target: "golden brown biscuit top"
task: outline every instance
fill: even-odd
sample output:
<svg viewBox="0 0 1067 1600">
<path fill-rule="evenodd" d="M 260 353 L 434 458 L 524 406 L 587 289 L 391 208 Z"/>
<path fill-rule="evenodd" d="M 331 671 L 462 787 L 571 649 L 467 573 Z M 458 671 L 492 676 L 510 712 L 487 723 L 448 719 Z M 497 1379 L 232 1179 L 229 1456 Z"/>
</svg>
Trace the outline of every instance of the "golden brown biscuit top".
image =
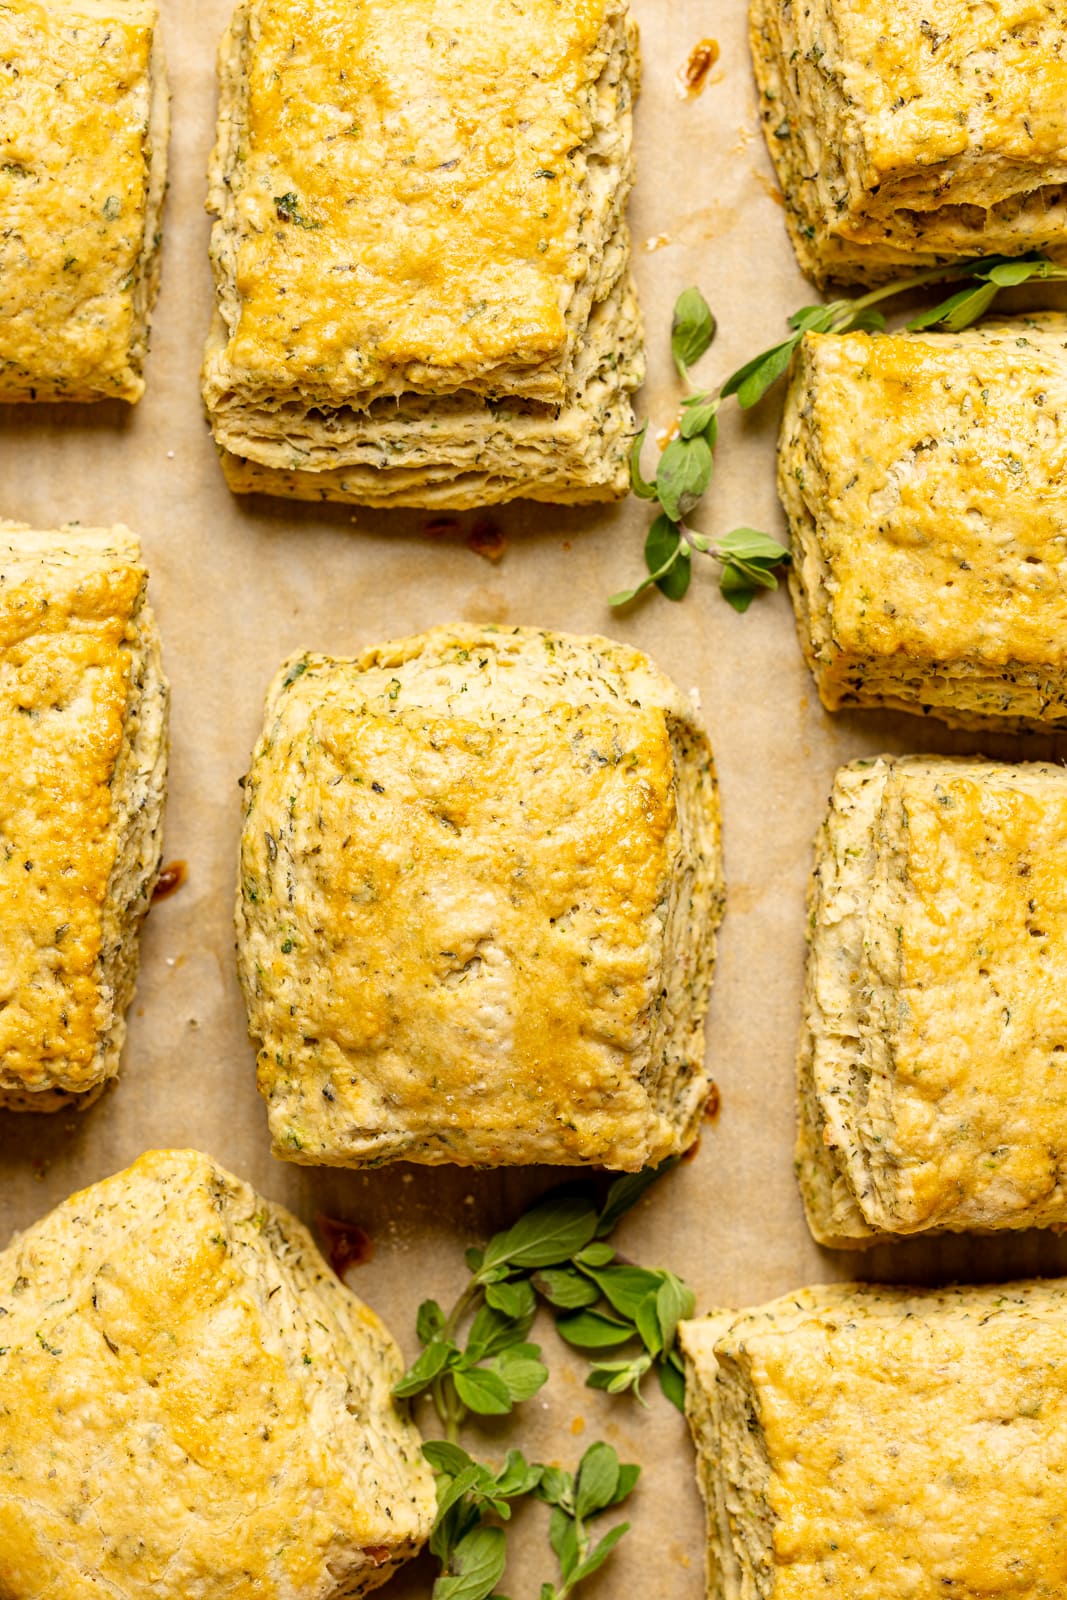
<svg viewBox="0 0 1067 1600">
<path fill-rule="evenodd" d="M 926 184 L 929 167 L 939 163 L 967 164 L 963 180 L 952 171 L 952 200 L 989 205 L 1015 189 L 1013 166 L 1050 163 L 1061 168 L 1067 157 L 1067 4 L 1062 0 L 992 0 L 977 6 L 969 0 L 900 0 L 872 5 L 871 0 L 827 0 L 832 25 L 820 31 L 821 54 L 808 57 L 840 73 L 845 97 L 863 111 L 862 138 L 867 158 L 866 187 L 914 176 Z"/>
<path fill-rule="evenodd" d="M 1067 662 L 1067 556 L 1062 513 L 1067 487 L 1067 432 L 1059 421 L 1067 412 L 1067 318 L 1052 315 L 1024 323 L 996 324 L 954 335 L 805 335 L 803 358 L 807 389 L 801 400 L 810 439 L 808 452 L 819 468 L 819 541 L 828 566 L 834 640 L 848 653 L 945 661 L 974 659 L 987 669 L 1012 662 L 1044 669 Z"/>
<path fill-rule="evenodd" d="M 824 1592 L 860 1600 L 941 1600 L 949 1593 L 971 1600 L 1059 1600 L 1067 1590 L 1067 1372 L 1063 1356 L 1067 1309 L 1063 1286 L 1055 1283 L 929 1293 L 838 1286 L 802 1292 L 738 1320 L 714 1348 L 749 1372 L 770 1468 L 768 1499 L 773 1517 L 774 1600 L 807 1600 Z"/>
<path fill-rule="evenodd" d="M 89 398 L 97 391 L 136 400 L 144 385 L 127 360 L 135 331 L 135 284 L 144 238 L 148 172 L 145 149 L 151 94 L 149 65 L 156 14 L 155 0 L 64 0 L 46 5 L 33 0 L 10 0 L 0 7 L 0 359 L 0 398 L 36 387 L 42 396 Z"/>
<path fill-rule="evenodd" d="M 915 1227 L 963 1209 L 980 1222 L 986 1213 L 1005 1219 L 1054 1195 L 1067 1151 L 1067 1100 L 1063 1085 L 1067 1045 L 1067 774 L 1057 769 L 977 767 L 929 774 L 910 767 L 894 769 L 887 782 L 882 823 L 888 873 L 874 900 L 884 924 L 874 956 L 889 989 L 885 1015 L 893 1073 L 872 1083 L 866 1113 L 886 1134 L 871 1158 L 877 1186 L 896 1218 Z"/>
<path fill-rule="evenodd" d="M 616 1143 L 640 1134 L 648 1120 L 647 1096 L 629 1061 L 646 1044 L 658 953 L 653 947 L 668 874 L 668 836 L 676 818 L 673 758 L 663 707 L 562 703 L 529 678 L 526 709 L 451 706 L 446 713 L 428 711 L 394 679 L 372 698 L 354 665 L 314 659 L 274 705 L 276 721 L 253 772 L 254 823 L 246 830 L 245 893 L 272 939 L 255 947 L 258 1005 L 268 1007 L 262 1077 L 326 1071 L 331 1117 L 365 1131 L 436 1130 L 440 1135 L 547 1131 L 577 1159 L 596 1159 L 609 1129 Z M 286 1135 L 299 1149 L 306 1137 L 296 1125 Z"/>
<path fill-rule="evenodd" d="M 123 742 L 129 692 L 131 623 L 147 580 L 133 540 L 52 560 L 17 554 L 22 535 L 14 533 L 0 545 L 0 895 L 5 911 L 0 947 L 0 1049 L 6 1071 L 21 1074 L 31 1089 L 53 1061 L 64 1062 L 64 1082 L 73 1090 L 92 1079 L 100 1029 L 109 1014 L 95 973 L 102 937 L 102 909 L 117 851 L 117 829 L 110 783 Z"/>
<path fill-rule="evenodd" d="M 133 1597 L 254 1593 L 266 1600 L 313 1600 L 337 1592 L 328 1565 L 347 1575 L 363 1544 L 374 1548 L 394 1515 L 397 1541 L 413 1535 L 425 1486 L 414 1432 L 392 1409 L 387 1387 L 400 1375 L 399 1356 L 377 1317 L 339 1285 L 296 1223 L 194 1151 L 152 1151 L 127 1170 L 73 1196 L 0 1255 L 0 1458 L 4 1463 L 0 1507 L 0 1577 L 10 1594 L 65 1597 L 93 1588 Z M 364 1431 L 366 1460 L 330 1450 L 327 1412 L 336 1408 L 349 1428 L 346 1404 Z M 300 1259 L 315 1301 L 303 1305 L 285 1269 L 286 1258 Z M 409 1501 L 390 1500 L 406 1448 Z M 250 1588 L 233 1587 L 242 1572 Z"/>
<path fill-rule="evenodd" d="M 238 193 L 237 288 L 241 310 L 227 353 L 230 366 L 247 380 L 290 387 L 297 380 L 342 397 L 375 384 L 384 373 L 426 368 L 461 382 L 465 372 L 549 362 L 566 348 L 565 306 L 584 261 L 577 236 L 594 86 L 604 60 L 602 39 L 610 0 L 392 0 L 252 0 L 247 120 L 233 177 Z"/>
</svg>

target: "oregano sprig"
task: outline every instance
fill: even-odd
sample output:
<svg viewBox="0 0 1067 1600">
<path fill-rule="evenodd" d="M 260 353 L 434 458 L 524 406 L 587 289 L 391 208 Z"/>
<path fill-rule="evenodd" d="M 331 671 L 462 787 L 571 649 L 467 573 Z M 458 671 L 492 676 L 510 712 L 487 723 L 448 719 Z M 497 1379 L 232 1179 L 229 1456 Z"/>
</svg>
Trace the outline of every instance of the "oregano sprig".
<svg viewBox="0 0 1067 1600">
<path fill-rule="evenodd" d="M 881 302 L 938 282 L 963 281 L 964 287 L 907 322 L 909 332 L 938 327 L 950 332 L 960 332 L 987 312 L 1000 292 L 1033 280 L 1067 279 L 1067 267 L 1053 262 L 1038 251 L 1016 258 L 993 256 L 926 269 L 889 282 L 859 297 L 799 308 L 788 319 L 790 335 L 743 364 L 715 391 L 695 389 L 688 370 L 711 347 L 717 323 L 698 288 L 686 289 L 675 304 L 670 346 L 679 375 L 690 391 L 681 406 L 677 430 L 664 449 L 655 478 L 645 479 L 640 460 L 649 424 L 644 425 L 634 441 L 630 456 L 631 490 L 638 498 L 658 503 L 660 511 L 647 532 L 644 555 L 648 575 L 637 586 L 611 596 L 611 606 L 626 605 L 654 585 L 671 600 L 681 600 L 690 586 L 693 554 L 707 554 L 720 564 L 720 590 L 735 610 L 745 611 L 758 590 L 777 588 L 776 569 L 788 563 L 790 553 L 769 535 L 741 527 L 714 541 L 686 524 L 712 480 L 720 406 L 733 397 L 742 410 L 752 409 L 784 375 L 805 332 L 884 331 L 885 317 L 877 308 Z"/>
<path fill-rule="evenodd" d="M 494 1592 L 506 1562 L 506 1534 L 499 1524 L 511 1519 L 511 1502 L 529 1496 L 540 1482 L 543 1467 L 529 1464 L 519 1450 L 509 1450 L 504 1463 L 498 1470 L 474 1460 L 457 1444 L 444 1440 L 426 1441 L 422 1452 L 435 1473 L 437 1511 L 428 1546 L 440 1564 L 441 1572 L 434 1585 L 433 1600 L 484 1600 Z"/>
<path fill-rule="evenodd" d="M 588 1525 L 595 1519 L 626 1500 L 636 1486 L 641 1468 L 635 1464 L 621 1464 L 613 1447 L 599 1440 L 586 1450 L 574 1475 L 556 1467 L 544 1467 L 534 1494 L 553 1507 L 548 1539 L 561 1567 L 559 1584 L 543 1583 L 539 1600 L 566 1600 L 576 1586 L 598 1570 L 630 1527 L 628 1522 L 616 1524 L 595 1544 Z"/>
<path fill-rule="evenodd" d="M 510 1521 L 514 1501 L 534 1496 L 552 1506 L 548 1540 L 561 1568 L 558 1582 L 544 1582 L 540 1600 L 566 1600 L 577 1586 L 599 1569 L 630 1528 L 628 1521 L 615 1525 L 596 1543 L 589 1524 L 630 1497 L 641 1473 L 637 1464 L 621 1464 L 613 1447 L 599 1440 L 587 1449 L 573 1474 L 557 1467 L 528 1462 L 519 1450 L 510 1450 L 502 1467 L 495 1469 L 473 1459 L 459 1446 L 446 1441 L 429 1441 L 422 1450 L 434 1470 L 438 1510 L 428 1546 L 442 1567 L 433 1589 L 434 1600 L 505 1600 L 495 1591 L 506 1566 L 506 1533 L 502 1524 Z"/>
<path fill-rule="evenodd" d="M 769 536 L 747 528 L 737 528 L 714 542 L 687 525 L 687 519 L 710 485 L 718 436 L 718 412 L 727 394 L 700 390 L 691 383 L 690 367 L 706 353 L 716 334 L 716 322 L 699 289 L 686 289 L 675 304 L 670 349 L 679 374 L 691 392 L 682 402 L 677 431 L 664 447 L 655 478 L 646 480 L 641 470 L 641 454 L 649 426 L 646 422 L 635 439 L 630 456 L 631 488 L 636 497 L 657 503 L 661 509 L 648 531 L 644 553 L 648 576 L 635 587 L 611 596 L 612 607 L 628 604 L 653 585 L 673 601 L 683 598 L 691 582 L 693 553 L 709 555 L 720 564 L 720 590 L 737 611 L 745 611 L 759 588 L 777 588 L 775 569 L 789 560 L 789 552 Z M 780 358 L 788 365 L 789 353 Z"/>
<path fill-rule="evenodd" d="M 537 1392 L 548 1377 L 539 1348 L 528 1340 L 539 1299 L 552 1311 L 563 1339 L 590 1357 L 589 1385 L 618 1395 L 630 1389 L 640 1398 L 640 1380 L 655 1367 L 665 1394 L 680 1408 L 684 1401 L 684 1371 L 675 1340 L 678 1320 L 693 1313 L 693 1294 L 672 1272 L 644 1269 L 621 1260 L 607 1238 L 651 1183 L 674 1163 L 615 1179 L 599 1204 L 591 1188 L 551 1193 L 484 1246 L 465 1252 L 470 1278 L 448 1314 L 432 1299 L 420 1305 L 415 1326 L 423 1351 L 393 1389 L 399 1399 L 429 1394 L 447 1435 L 423 1446 L 434 1472 L 438 1506 L 429 1546 L 441 1565 L 432 1600 L 504 1600 L 496 1591 L 506 1560 L 506 1529 L 514 1501 L 534 1495 L 553 1506 L 548 1539 L 560 1563 L 558 1580 L 542 1584 L 541 1600 L 567 1600 L 577 1585 L 601 1567 L 630 1524 L 618 1524 L 596 1543 L 589 1523 L 629 1497 L 640 1473 L 637 1465 L 620 1463 L 613 1448 L 599 1441 L 589 1447 L 574 1473 L 530 1462 L 513 1448 L 499 1468 L 474 1460 L 458 1443 L 458 1431 L 469 1414 L 503 1416 Z"/>
<path fill-rule="evenodd" d="M 548 1378 L 539 1346 L 528 1341 L 539 1295 L 555 1314 L 559 1333 L 572 1346 L 591 1353 L 639 1342 L 644 1349 L 621 1362 L 594 1357 L 587 1383 L 619 1394 L 630 1387 L 639 1395 L 641 1378 L 655 1366 L 667 1395 L 680 1406 L 681 1364 L 673 1340 L 678 1319 L 692 1312 L 692 1294 L 673 1274 L 618 1263 L 607 1235 L 664 1168 L 619 1177 L 598 1207 L 590 1191 L 566 1191 L 543 1199 L 482 1249 L 467 1250 L 466 1259 L 471 1277 L 448 1314 L 433 1299 L 420 1304 L 415 1328 L 423 1350 L 394 1389 L 398 1399 L 430 1393 L 449 1441 L 455 1442 L 468 1414 L 503 1416 L 534 1395 Z M 465 1340 L 460 1334 L 470 1318 Z"/>
</svg>

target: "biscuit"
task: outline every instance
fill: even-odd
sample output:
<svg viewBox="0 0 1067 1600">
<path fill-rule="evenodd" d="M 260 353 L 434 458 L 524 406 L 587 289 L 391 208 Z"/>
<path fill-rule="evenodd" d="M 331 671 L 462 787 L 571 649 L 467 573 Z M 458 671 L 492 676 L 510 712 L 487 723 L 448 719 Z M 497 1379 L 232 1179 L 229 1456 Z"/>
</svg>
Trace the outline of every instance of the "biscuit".
<svg viewBox="0 0 1067 1600">
<path fill-rule="evenodd" d="M 0 523 L 0 861 L 0 893 L 6 908 L 0 949 L 0 1106 L 45 1111 L 90 1104 L 118 1068 L 138 962 L 138 934 L 158 874 L 166 774 L 168 687 L 162 672 L 156 623 L 145 597 L 147 578 L 135 537 L 122 527 L 100 530 L 67 527 L 55 533 L 36 532 L 15 523 Z"/>
<path fill-rule="evenodd" d="M 887 1234 L 1061 1226 L 1067 1223 L 1067 1112 L 1058 1086 L 1067 1029 L 1067 770 L 1037 763 L 1011 765 L 971 759 L 916 757 L 853 762 L 837 774 L 827 820 L 819 834 L 810 898 L 809 961 L 798 1070 L 799 1102 L 798 1173 L 813 1234 L 823 1244 L 861 1245 Z"/>
<path fill-rule="evenodd" d="M 307 1164 L 366 1166 L 400 1158 L 434 1164 L 594 1163 L 628 1171 L 659 1162 L 693 1142 L 708 1095 L 703 1026 L 722 899 L 717 794 L 708 742 L 690 704 L 644 655 L 618 643 L 522 628 L 457 626 L 371 648 L 352 661 L 305 655 L 286 662 L 269 693 L 264 730 L 248 776 L 237 909 L 239 965 L 276 1154 Z"/>
<path fill-rule="evenodd" d="M 751 45 L 765 136 L 786 202 L 786 218 L 801 267 L 819 286 L 831 281 L 876 283 L 916 268 L 962 258 L 1043 250 L 1063 257 L 1067 237 L 1067 8 L 1062 1 L 996 0 L 996 4 L 962 6 L 950 0 L 751 0 Z"/>
<path fill-rule="evenodd" d="M 1067 1372 L 1061 1354 L 1067 1331 L 1067 1284 L 1053 1281 L 941 1290 L 917 1290 L 850 1284 L 808 1288 L 748 1312 L 723 1312 L 679 1326 L 688 1369 L 685 1402 L 698 1453 L 698 1480 L 709 1510 L 708 1600 L 810 1600 L 816 1594 L 862 1600 L 932 1600 L 947 1595 L 966 1600 L 1009 1594 L 1021 1600 L 1058 1600 L 1067 1590 L 1067 1548 L 1058 1531 L 1067 1515 Z"/>
<path fill-rule="evenodd" d="M 124 1171 L 73 1196 L 15 1240 L 0 1258 L 0 1587 L 5 1595 L 55 1600 L 96 1592 L 132 1600 L 222 1600 L 253 1593 L 265 1600 L 340 1600 L 376 1589 L 425 1541 L 434 1515 L 434 1491 L 417 1432 L 390 1394 L 403 1369 L 400 1355 L 383 1324 L 334 1276 L 300 1222 L 196 1151 L 154 1151 Z"/>
<path fill-rule="evenodd" d="M 0 8 L 0 58 L 4 65 L 0 116 L 0 401 L 90 401 L 113 397 L 133 403 L 141 397 L 150 313 L 158 285 L 161 213 L 165 190 L 168 104 L 157 8 L 154 0 L 11 0 Z"/>
<path fill-rule="evenodd" d="M 221 47 L 221 110 L 209 198 L 217 307 L 204 364 L 204 400 L 231 487 L 381 506 L 459 508 L 523 497 L 568 503 L 619 498 L 628 491 L 627 449 L 635 426 L 630 396 L 643 376 L 640 321 L 631 280 L 625 206 L 632 179 L 631 122 L 638 72 L 636 34 L 625 0 L 587 0 L 563 13 L 553 0 L 518 0 L 504 9 L 488 0 L 373 0 L 355 9 L 339 0 L 241 0 Z"/>
<path fill-rule="evenodd" d="M 1049 314 L 1017 321 L 989 323 L 957 333 L 804 335 L 791 377 L 779 445 L 778 482 L 792 536 L 794 561 L 790 579 L 801 643 L 826 707 L 879 706 L 931 715 L 956 726 L 1053 727 L 1067 725 L 1067 567 L 1062 512 L 1067 456 L 1058 419 L 1067 409 L 1067 316 Z"/>
</svg>

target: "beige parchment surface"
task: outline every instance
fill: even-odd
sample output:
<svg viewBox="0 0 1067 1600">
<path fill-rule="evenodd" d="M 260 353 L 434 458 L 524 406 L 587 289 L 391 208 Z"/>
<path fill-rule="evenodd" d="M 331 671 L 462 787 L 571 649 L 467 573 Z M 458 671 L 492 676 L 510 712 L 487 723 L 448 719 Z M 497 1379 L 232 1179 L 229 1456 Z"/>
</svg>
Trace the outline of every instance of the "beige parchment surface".
<svg viewBox="0 0 1067 1600">
<path fill-rule="evenodd" d="M 460 518 L 457 538 L 425 538 L 425 517 L 232 499 L 225 488 L 201 412 L 197 369 L 211 301 L 203 179 L 215 114 L 214 56 L 229 0 L 163 0 L 174 102 L 162 289 L 141 406 L 0 408 L 0 514 L 47 527 L 66 520 L 128 523 L 143 539 L 173 692 L 172 759 L 165 856 L 188 862 L 187 885 L 151 913 L 121 1082 L 82 1117 L 0 1117 L 0 1240 L 78 1188 L 130 1163 L 145 1147 L 197 1145 L 311 1221 L 319 1210 L 358 1221 L 374 1238 L 375 1256 L 348 1281 L 385 1316 L 410 1357 L 416 1305 L 427 1294 L 450 1301 L 462 1281 L 462 1251 L 563 1174 L 390 1167 L 367 1175 L 289 1167 L 271 1158 L 234 969 L 231 913 L 243 775 L 269 680 L 283 654 L 304 647 L 340 653 L 451 619 L 501 620 L 615 635 L 647 649 L 682 686 L 699 690 L 720 767 L 729 896 L 707 1038 L 723 1109 L 695 1155 L 649 1195 L 621 1232 L 622 1248 L 643 1263 L 673 1267 L 695 1287 L 699 1308 L 757 1302 L 803 1283 L 861 1273 L 883 1279 L 991 1278 L 1067 1270 L 1067 1246 L 1043 1235 L 880 1248 L 860 1258 L 836 1257 L 810 1242 L 792 1174 L 793 1061 L 803 962 L 804 893 L 813 836 L 838 763 L 881 750 L 977 751 L 1003 757 L 1063 754 L 1052 739 L 976 738 L 903 717 L 824 714 L 803 666 L 785 594 L 761 598 L 740 618 L 720 600 L 708 564 L 680 607 L 658 597 L 618 618 L 604 596 L 636 579 L 648 509 L 636 502 L 609 509 L 506 508 L 490 516 L 508 543 L 499 566 L 472 554 L 463 541 L 478 517 Z M 814 297 L 794 265 L 755 115 L 741 0 L 633 0 L 644 38 L 645 80 L 638 112 L 639 183 L 632 209 L 636 265 L 649 338 L 650 377 L 639 403 L 657 428 L 670 424 L 679 394 L 667 352 L 670 306 L 681 288 L 698 281 L 719 317 L 720 336 L 699 371 L 710 385 L 781 334 L 788 311 Z M 650 1410 L 594 1395 L 547 1325 L 540 1330 L 554 1373 L 547 1391 L 526 1406 L 516 1435 L 530 1451 L 569 1465 L 600 1434 L 645 1468 L 631 1507 L 635 1529 L 587 1593 L 591 1600 L 624 1593 L 695 1600 L 702 1594 L 703 1523 L 684 1423 L 652 1389 Z M 747 524 L 782 531 L 773 482 L 776 403 L 723 427 L 717 478 L 701 517 L 707 531 Z M 554 1574 L 541 1507 L 521 1516 L 503 1592 L 527 1600 Z M 717 39 L 722 57 L 698 99 L 679 98 L 674 76 L 697 41 Z M 429 1594 L 432 1567 L 420 1562 L 386 1591 L 398 1600 Z M 473 1449 L 501 1451 L 509 1432 L 495 1427 L 467 1439 Z"/>
</svg>

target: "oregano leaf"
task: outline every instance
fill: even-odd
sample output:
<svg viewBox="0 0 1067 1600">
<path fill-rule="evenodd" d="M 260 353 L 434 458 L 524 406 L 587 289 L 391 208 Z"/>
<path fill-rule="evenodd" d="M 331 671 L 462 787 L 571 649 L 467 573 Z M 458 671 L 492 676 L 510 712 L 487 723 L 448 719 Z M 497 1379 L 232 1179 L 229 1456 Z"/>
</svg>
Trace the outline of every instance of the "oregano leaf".
<svg viewBox="0 0 1067 1600">
<path fill-rule="evenodd" d="M 672 356 L 683 380 L 688 378 L 688 369 L 707 351 L 716 333 L 715 319 L 699 289 L 694 287 L 684 291 L 677 299 L 672 320 L 671 341 Z"/>
<path fill-rule="evenodd" d="M 720 391 L 723 399 L 736 394 L 741 409 L 749 409 L 759 402 L 767 391 L 787 370 L 794 351 L 802 336 L 798 331 L 784 341 L 746 363 L 727 379 Z"/>
<path fill-rule="evenodd" d="M 507 1415 L 512 1409 L 512 1400 L 506 1383 L 499 1374 L 483 1367 L 456 1368 L 452 1379 L 461 1402 L 470 1410 L 479 1415 Z"/>
<path fill-rule="evenodd" d="M 679 424 L 679 431 L 684 440 L 703 434 L 710 448 L 714 450 L 717 437 L 717 414 L 719 402 L 709 395 L 701 395 L 692 397 L 684 403 Z"/>
<path fill-rule="evenodd" d="M 433 1341 L 407 1370 L 392 1391 L 395 1398 L 409 1398 L 423 1391 L 454 1361 L 459 1358 L 459 1350 L 452 1341 Z"/>
<path fill-rule="evenodd" d="M 737 527 L 721 537 L 717 543 L 717 549 L 721 556 L 735 559 L 771 562 L 776 564 L 787 563 L 790 558 L 790 551 L 770 536 L 758 530 L 746 527 Z"/>
<path fill-rule="evenodd" d="M 633 1326 L 600 1312 L 581 1311 L 558 1319 L 556 1329 L 565 1341 L 581 1349 L 592 1349 L 607 1348 L 624 1343 L 634 1336 Z"/>
<path fill-rule="evenodd" d="M 684 438 L 679 434 L 668 443 L 662 455 L 656 480 L 657 497 L 667 516 L 675 523 L 680 523 L 699 501 L 710 483 L 714 461 L 713 452 L 705 437 Z"/>
<path fill-rule="evenodd" d="M 533 1281 L 535 1287 L 552 1305 L 561 1309 L 574 1310 L 595 1304 L 600 1297 L 600 1292 L 594 1283 L 580 1273 L 568 1268 L 545 1269 L 536 1274 Z M 580 1261 L 585 1252 L 581 1252 L 576 1259 Z"/>
<path fill-rule="evenodd" d="M 669 1159 L 656 1167 L 643 1169 L 639 1172 L 625 1174 L 613 1181 L 609 1188 L 596 1224 L 596 1238 L 601 1241 L 614 1230 L 620 1220 L 658 1179 L 673 1168 L 677 1163 L 676 1159 Z"/>
<path fill-rule="evenodd" d="M 461 1539 L 452 1554 L 449 1565 L 451 1570 L 436 1580 L 431 1600 L 489 1600 L 504 1570 L 506 1562 L 506 1539 L 502 1529 L 479 1524 Z"/>
<path fill-rule="evenodd" d="M 421 1343 L 428 1344 L 443 1330 L 445 1323 L 445 1316 L 439 1304 L 433 1300 L 426 1300 L 419 1305 L 416 1318 L 416 1334 Z"/>
<path fill-rule="evenodd" d="M 637 498 L 650 501 L 655 500 L 657 491 L 655 481 L 646 480 L 642 473 L 640 462 L 641 453 L 648 430 L 649 425 L 646 421 L 633 441 L 629 456 L 629 463 L 631 490 Z"/>
<path fill-rule="evenodd" d="M 657 1365 L 657 1373 L 661 1389 L 666 1398 L 680 1411 L 684 1412 L 686 1385 L 684 1375 L 670 1360 Z"/>
<path fill-rule="evenodd" d="M 485 1291 L 485 1297 L 489 1306 L 515 1321 L 520 1321 L 534 1316 L 536 1309 L 536 1298 L 531 1284 L 526 1280 L 517 1280 L 488 1284 Z"/>
<path fill-rule="evenodd" d="M 617 1453 L 612 1446 L 602 1441 L 597 1441 L 587 1449 L 582 1457 L 575 1475 L 575 1515 L 581 1522 L 610 1507 L 618 1485 L 620 1464 Z"/>
<path fill-rule="evenodd" d="M 989 281 L 999 288 L 1014 287 L 1026 282 L 1036 276 L 1043 276 L 1044 261 L 1031 258 L 1021 258 L 1002 262 L 990 267 L 986 275 Z"/>
<path fill-rule="evenodd" d="M 509 1229 L 491 1239 L 486 1247 L 481 1272 L 500 1264 L 515 1268 L 537 1268 L 557 1265 L 566 1261 L 593 1238 L 597 1224 L 597 1214 L 589 1201 L 580 1197 L 567 1196 L 548 1199 L 532 1208 Z"/>
<path fill-rule="evenodd" d="M 572 1585 L 583 1581 L 597 1571 L 604 1563 L 612 1551 L 629 1530 L 631 1526 L 627 1521 L 611 1529 L 587 1555 L 573 1571 L 571 1579 Z"/>
</svg>

